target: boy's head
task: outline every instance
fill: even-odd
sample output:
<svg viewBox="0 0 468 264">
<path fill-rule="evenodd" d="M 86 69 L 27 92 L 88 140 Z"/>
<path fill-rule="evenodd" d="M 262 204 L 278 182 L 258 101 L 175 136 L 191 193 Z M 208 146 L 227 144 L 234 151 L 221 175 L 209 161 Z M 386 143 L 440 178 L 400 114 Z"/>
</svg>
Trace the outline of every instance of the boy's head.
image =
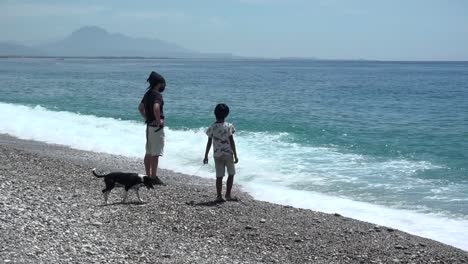
<svg viewBox="0 0 468 264">
<path fill-rule="evenodd" d="M 215 114 L 217 120 L 225 119 L 228 116 L 229 112 L 229 108 L 226 104 L 222 103 L 221 104 L 217 104 L 214 110 L 214 114 Z"/>
</svg>

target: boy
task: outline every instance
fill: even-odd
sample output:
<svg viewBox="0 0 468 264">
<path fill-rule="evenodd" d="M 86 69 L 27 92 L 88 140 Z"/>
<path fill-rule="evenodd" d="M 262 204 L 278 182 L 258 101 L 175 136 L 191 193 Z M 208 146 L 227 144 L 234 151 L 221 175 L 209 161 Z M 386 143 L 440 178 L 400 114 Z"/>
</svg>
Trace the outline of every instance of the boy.
<svg viewBox="0 0 468 264">
<path fill-rule="evenodd" d="M 236 148 L 233 136 L 235 129 L 231 123 L 225 122 L 225 118 L 229 115 L 229 107 L 225 104 L 218 104 L 215 108 L 214 113 L 216 117 L 216 122 L 209 127 L 206 133 L 208 137 L 204 160 L 203 159 L 204 164 L 208 164 L 208 154 L 213 143 L 214 154 L 213 155 L 215 163 L 216 177 L 217 202 L 223 202 L 222 193 L 222 182 L 225 175 L 225 171 L 227 168 L 228 174 L 226 192 L 225 196 L 226 200 L 236 200 L 236 198 L 230 196 L 233 183 L 233 179 L 235 174 L 235 168 L 234 164 L 238 162 Z"/>
</svg>

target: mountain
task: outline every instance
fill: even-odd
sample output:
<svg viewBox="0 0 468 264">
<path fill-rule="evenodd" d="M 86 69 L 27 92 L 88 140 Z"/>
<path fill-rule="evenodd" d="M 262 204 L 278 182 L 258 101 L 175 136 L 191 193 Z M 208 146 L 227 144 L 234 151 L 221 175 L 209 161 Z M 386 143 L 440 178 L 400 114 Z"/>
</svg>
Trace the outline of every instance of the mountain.
<svg viewBox="0 0 468 264">
<path fill-rule="evenodd" d="M 241 58 L 228 53 L 202 53 L 182 47 L 176 44 L 154 38 L 134 38 L 118 33 L 110 33 L 100 27 L 92 26 L 85 26 L 73 32 L 62 40 L 46 44 L 30 47 L 23 45 L 8 43 L 0 43 L 0 57 L 11 56 L 38 57 L 160 57 L 183 58 L 208 58 L 212 59 Z"/>
<path fill-rule="evenodd" d="M 110 33 L 100 27 L 92 26 L 85 26 L 75 31 L 64 39 L 60 41 L 36 47 L 49 56 L 72 56 L 101 57 L 105 56 L 126 57 L 200 57 L 200 53 L 182 47 L 172 43 L 157 39 L 141 38 L 133 38 L 117 33 Z"/>
<path fill-rule="evenodd" d="M 4 42 L 0 43 L 0 56 L 39 56 L 44 55 L 43 52 L 37 49 L 18 44 L 14 43 L 9 43 Z"/>
</svg>

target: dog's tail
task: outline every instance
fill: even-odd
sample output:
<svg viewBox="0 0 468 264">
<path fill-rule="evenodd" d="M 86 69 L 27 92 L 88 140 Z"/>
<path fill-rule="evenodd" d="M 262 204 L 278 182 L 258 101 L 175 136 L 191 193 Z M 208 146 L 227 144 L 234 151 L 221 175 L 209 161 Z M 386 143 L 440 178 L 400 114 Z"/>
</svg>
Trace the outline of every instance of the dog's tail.
<svg viewBox="0 0 468 264">
<path fill-rule="evenodd" d="M 106 176 L 104 175 L 100 175 L 95 172 L 96 170 L 96 168 L 94 168 L 93 167 L 92 172 L 94 175 L 95 176 L 99 178 Z"/>
</svg>

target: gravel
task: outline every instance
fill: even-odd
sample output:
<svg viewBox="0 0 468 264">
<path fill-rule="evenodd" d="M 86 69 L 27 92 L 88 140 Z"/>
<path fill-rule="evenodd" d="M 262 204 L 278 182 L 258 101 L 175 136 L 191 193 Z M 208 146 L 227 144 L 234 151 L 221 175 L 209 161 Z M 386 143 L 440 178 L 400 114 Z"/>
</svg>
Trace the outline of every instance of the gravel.
<svg viewBox="0 0 468 264">
<path fill-rule="evenodd" d="M 144 172 L 142 161 L 112 155 L 75 150 L 65 147 L 18 139 L 5 135 L 0 136 L 0 263 L 340 263 L 468 263 L 468 252 L 431 240 L 408 234 L 398 230 L 351 219 L 337 214 L 328 214 L 303 209 L 257 201 L 235 186 L 234 193 L 240 198 L 239 202 L 214 203 L 215 193 L 214 181 L 163 170 L 161 176 L 168 186 L 158 186 L 153 190 L 140 189 L 141 196 L 147 202 L 139 204 L 134 193 L 129 192 L 129 204 L 120 203 L 123 193 L 121 189 L 114 189 L 109 197 L 109 204 L 103 207 L 102 180 L 92 176 L 90 168 L 97 167 L 99 172 L 122 171 Z"/>
</svg>

